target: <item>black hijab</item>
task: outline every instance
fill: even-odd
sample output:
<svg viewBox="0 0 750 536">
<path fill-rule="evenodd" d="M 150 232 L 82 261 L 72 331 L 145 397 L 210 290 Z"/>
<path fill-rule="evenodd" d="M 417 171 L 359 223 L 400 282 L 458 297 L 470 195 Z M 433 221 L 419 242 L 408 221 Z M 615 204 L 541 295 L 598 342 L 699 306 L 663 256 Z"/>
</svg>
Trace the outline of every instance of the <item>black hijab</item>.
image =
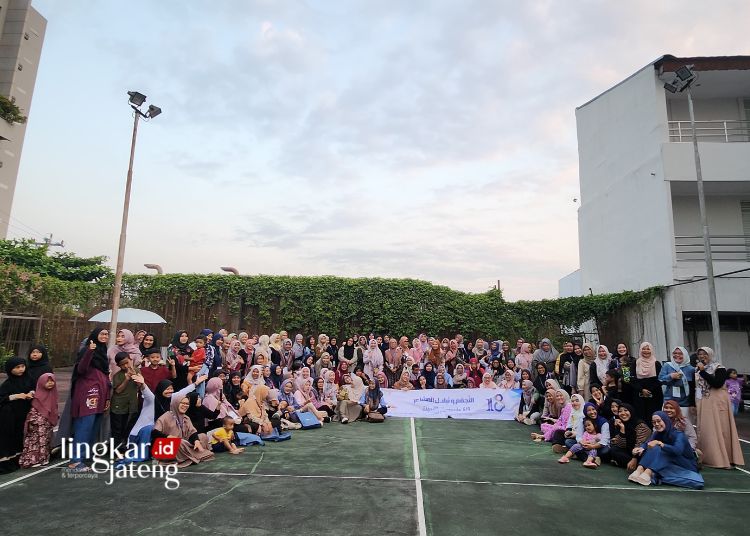
<svg viewBox="0 0 750 536">
<path fill-rule="evenodd" d="M 271 365 L 271 373 L 270 378 L 273 384 L 276 389 L 280 389 L 281 384 L 284 379 L 283 372 L 283 368 L 281 374 L 276 374 L 275 371 L 278 365 Z"/>
<path fill-rule="evenodd" d="M 243 394 L 241 381 L 239 385 L 234 385 L 231 380 L 235 377 L 242 379 L 241 373 L 237 371 L 230 373 L 228 381 L 224 384 L 224 393 L 227 399 L 232 406 L 238 409 L 239 400 L 238 397 Z"/>
<path fill-rule="evenodd" d="M 158 341 L 153 333 L 147 332 L 144 336 L 139 346 L 139 350 L 142 356 L 146 356 L 147 354 L 159 349 Z M 143 340 L 149 336 L 153 337 L 153 345 L 149 348 L 145 348 L 143 344 Z"/>
<path fill-rule="evenodd" d="M 181 330 L 176 332 L 170 344 L 175 348 L 176 348 L 184 355 L 191 355 L 193 351 L 189 345 L 189 341 L 183 344 L 180 340 L 182 333 L 187 334 L 187 331 Z"/>
<path fill-rule="evenodd" d="M 8 396 L 16 394 L 27 393 L 35 389 L 36 383 L 32 383 L 28 370 L 28 365 L 22 376 L 13 375 L 11 371 L 17 366 L 22 364 L 26 365 L 26 361 L 22 358 L 18 357 L 10 357 L 5 364 L 5 370 L 7 378 L 0 387 L 0 399 L 4 400 Z M 30 408 L 31 401 L 29 399 L 28 404 Z"/>
<path fill-rule="evenodd" d="M 156 387 L 154 410 L 154 420 L 156 420 L 162 415 L 170 410 L 170 405 L 171 397 L 167 397 L 163 396 L 164 390 L 173 385 L 170 380 L 164 379 L 159 382 Z"/>
<path fill-rule="evenodd" d="M 626 450 L 629 452 L 636 447 L 636 427 L 644 421 L 637 416 L 635 408 L 631 405 L 627 403 L 622 403 L 620 407 L 626 409 L 630 412 L 631 416 L 629 420 L 623 423 L 625 427 Z"/>
<path fill-rule="evenodd" d="M 368 384 L 366 395 L 366 402 L 370 407 L 370 411 L 375 411 L 380 406 L 380 402 L 382 398 L 383 394 L 380 388 L 379 380 L 374 379 L 374 388 L 371 388 Z"/>
<path fill-rule="evenodd" d="M 32 381 L 34 386 L 41 375 L 47 373 L 52 373 L 53 370 L 49 362 L 48 352 L 45 346 L 38 344 L 30 348 L 27 360 L 27 371 Z M 31 353 L 35 350 L 41 352 L 42 356 L 39 360 L 35 361 L 31 359 Z"/>
<path fill-rule="evenodd" d="M 349 360 L 349 361 L 353 359 L 355 348 L 354 343 L 353 341 L 351 345 L 348 344 L 348 339 L 344 346 L 344 355 L 345 359 Z"/>
<path fill-rule="evenodd" d="M 93 342 L 97 345 L 93 352 L 91 366 L 101 371 L 108 377 L 110 373 L 109 368 L 109 359 L 107 353 L 107 345 L 99 341 L 98 337 L 101 331 L 105 330 L 105 328 L 96 328 L 91 333 L 79 352 L 73 371 L 71 379 L 71 384 L 75 382 L 78 376 L 77 366 L 89 348 L 90 343 Z M 71 393 L 73 392 L 72 385 L 71 386 Z"/>
</svg>

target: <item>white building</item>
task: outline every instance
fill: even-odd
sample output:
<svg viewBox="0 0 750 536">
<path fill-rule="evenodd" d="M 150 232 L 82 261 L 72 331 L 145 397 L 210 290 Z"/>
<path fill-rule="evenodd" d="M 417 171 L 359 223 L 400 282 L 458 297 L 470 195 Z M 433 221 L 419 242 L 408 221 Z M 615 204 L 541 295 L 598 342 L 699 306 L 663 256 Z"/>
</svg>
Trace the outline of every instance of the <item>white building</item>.
<svg viewBox="0 0 750 536">
<path fill-rule="evenodd" d="M 20 110 L 28 119 L 47 22 L 31 5 L 31 0 L 0 0 L 0 95 L 12 101 Z M 23 123 L 11 124 L 0 118 L 0 239 L 4 239 L 7 234 L 20 161 L 27 124 Z"/>
<path fill-rule="evenodd" d="M 560 297 L 644 289 L 656 285 L 668 286 L 663 299 L 646 309 L 637 321 L 631 321 L 623 338 L 632 342 L 650 340 L 665 359 L 669 348 L 684 344 L 692 351 L 703 345 L 712 345 L 707 287 L 705 280 L 705 260 L 697 196 L 695 164 L 686 94 L 667 92 L 663 86 L 680 66 L 691 65 L 699 77 L 692 87 L 714 265 L 722 338 L 722 363 L 750 373 L 750 56 L 678 58 L 666 55 L 653 62 L 576 110 L 580 172 L 579 245 L 580 269 L 560 280 Z"/>
</svg>

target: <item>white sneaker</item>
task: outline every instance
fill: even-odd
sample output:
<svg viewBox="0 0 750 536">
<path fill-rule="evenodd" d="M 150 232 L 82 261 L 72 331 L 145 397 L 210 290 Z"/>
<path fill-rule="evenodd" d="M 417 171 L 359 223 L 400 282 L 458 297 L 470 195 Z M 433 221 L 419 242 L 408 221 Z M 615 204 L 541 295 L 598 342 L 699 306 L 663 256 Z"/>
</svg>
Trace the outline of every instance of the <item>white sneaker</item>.
<svg viewBox="0 0 750 536">
<path fill-rule="evenodd" d="M 347 424 L 349 421 L 349 419 L 345 417 L 344 416 L 341 420 L 342 425 L 343 424 Z"/>
</svg>

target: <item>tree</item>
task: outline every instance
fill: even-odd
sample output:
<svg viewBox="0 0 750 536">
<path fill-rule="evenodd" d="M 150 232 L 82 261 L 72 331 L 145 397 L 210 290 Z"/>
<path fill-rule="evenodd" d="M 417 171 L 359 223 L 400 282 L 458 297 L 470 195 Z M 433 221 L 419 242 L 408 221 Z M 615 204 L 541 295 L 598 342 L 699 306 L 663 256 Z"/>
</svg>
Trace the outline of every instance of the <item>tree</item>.
<svg viewBox="0 0 750 536">
<path fill-rule="evenodd" d="M 87 258 L 79 257 L 72 253 L 59 253 L 49 254 L 49 249 L 47 245 L 38 245 L 32 240 L 0 240 L 0 262 L 16 265 L 38 274 L 50 276 L 65 281 L 89 282 L 98 280 L 112 274 L 112 270 L 103 264 L 108 259 L 104 256 L 99 256 Z"/>
</svg>

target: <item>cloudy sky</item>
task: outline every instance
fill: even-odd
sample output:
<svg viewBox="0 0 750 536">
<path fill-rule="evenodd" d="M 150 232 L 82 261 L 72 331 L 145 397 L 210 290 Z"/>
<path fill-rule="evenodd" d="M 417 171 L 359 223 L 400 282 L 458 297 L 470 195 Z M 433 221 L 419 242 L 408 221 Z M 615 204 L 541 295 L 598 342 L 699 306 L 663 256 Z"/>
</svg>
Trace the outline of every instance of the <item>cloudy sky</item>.
<svg viewBox="0 0 750 536">
<path fill-rule="evenodd" d="M 577 268 L 577 155 L 574 108 L 662 55 L 748 55 L 749 1 L 725 1 L 470 1 L 194 1 L 34 0 L 34 5 L 49 21 L 21 165 L 10 236 L 40 236 L 51 232 L 77 254 L 116 256 L 132 122 L 125 91 L 138 89 L 165 112 L 139 130 L 125 269 L 143 273 L 143 263 L 160 263 L 167 272 L 217 272 L 220 265 L 236 266 L 243 273 L 404 277 L 419 278 L 467 291 L 485 291 L 499 279 L 508 299 L 556 297 L 558 279 Z"/>
</svg>

